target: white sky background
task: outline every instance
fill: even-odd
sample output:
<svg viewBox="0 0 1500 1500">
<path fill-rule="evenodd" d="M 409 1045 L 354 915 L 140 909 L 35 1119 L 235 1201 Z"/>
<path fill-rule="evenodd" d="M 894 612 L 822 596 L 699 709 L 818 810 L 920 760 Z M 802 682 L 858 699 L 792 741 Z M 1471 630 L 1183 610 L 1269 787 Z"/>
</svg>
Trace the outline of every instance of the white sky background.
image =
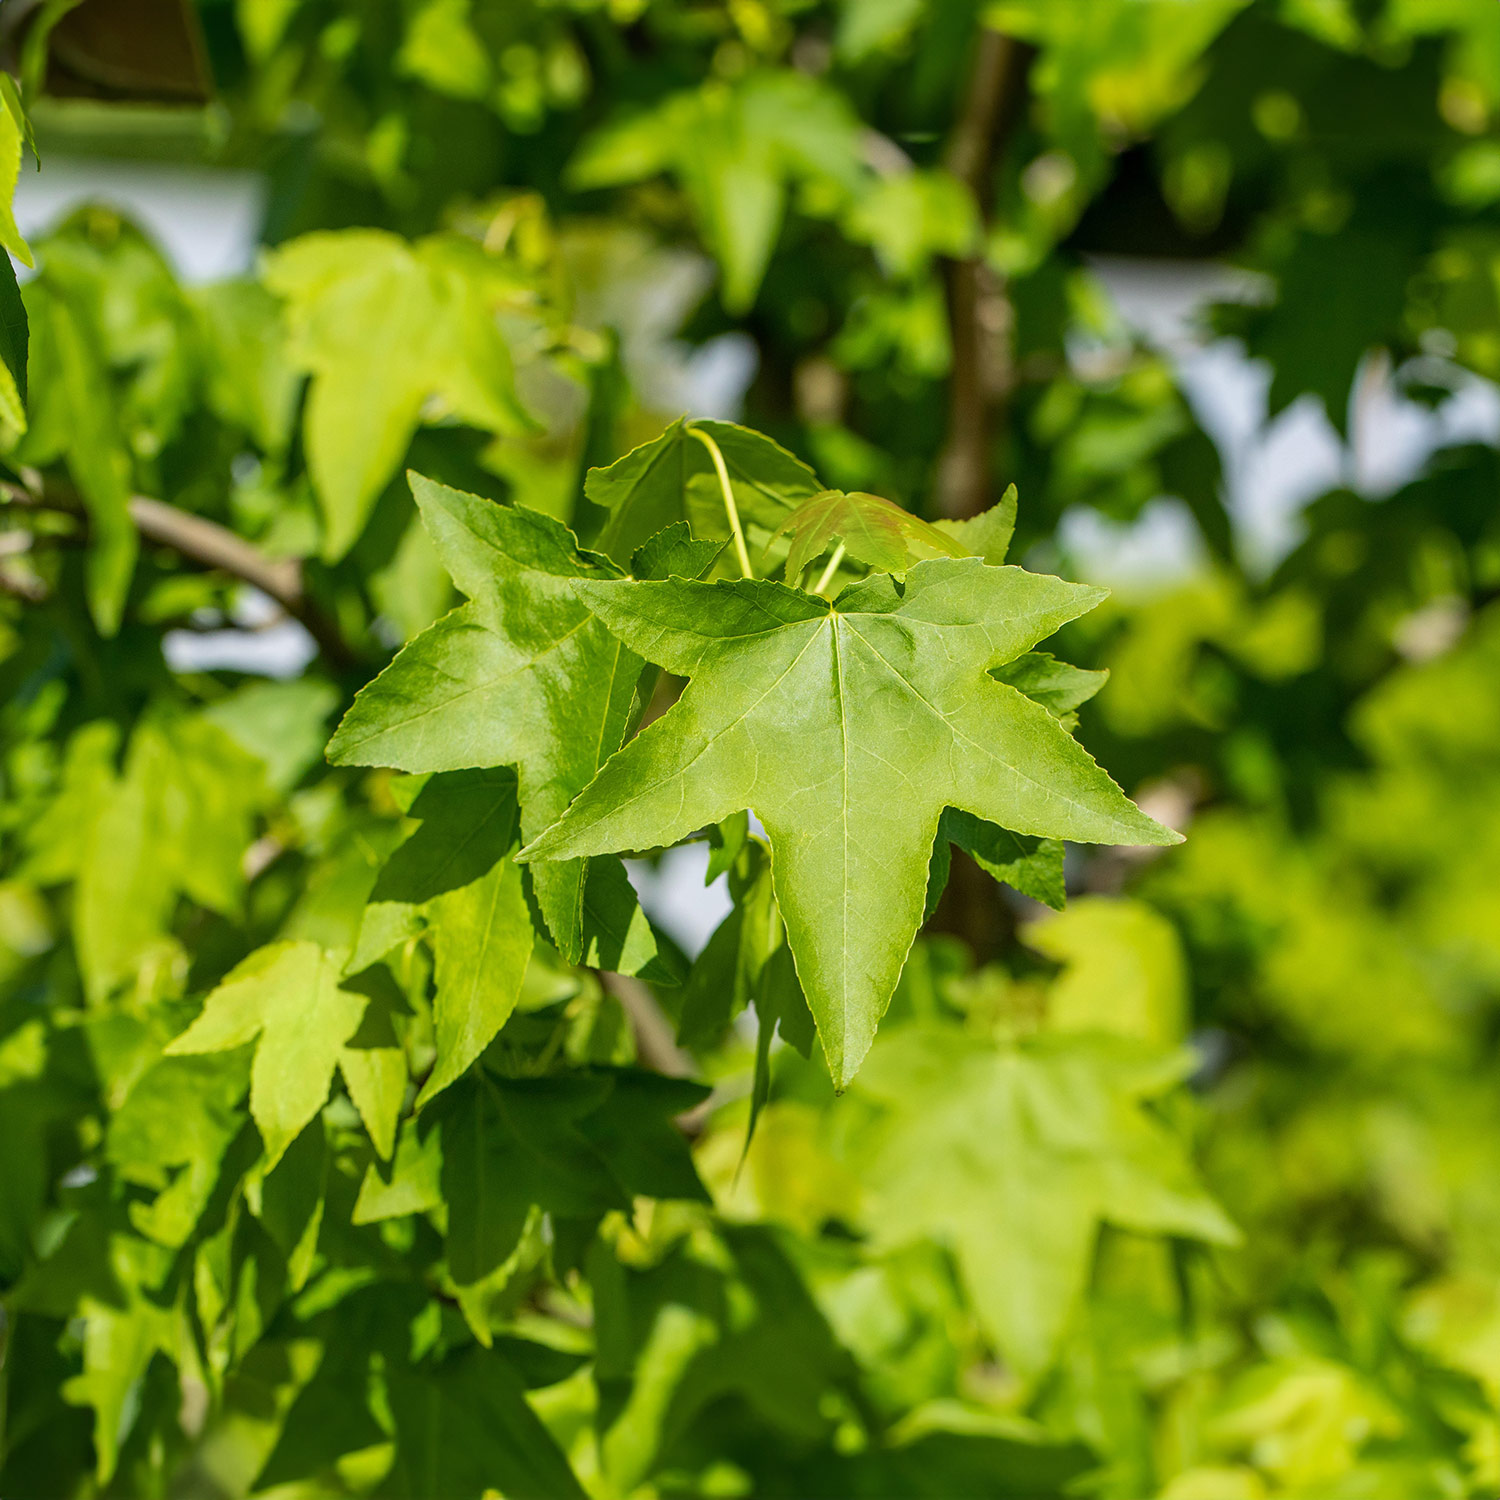
<svg viewBox="0 0 1500 1500">
<path fill-rule="evenodd" d="M 1196 326 L 1195 313 L 1208 300 L 1235 294 L 1246 279 L 1220 267 L 1100 259 L 1094 265 L 1126 323 L 1172 357 L 1200 421 L 1221 449 L 1230 515 L 1251 559 L 1268 569 L 1297 542 L 1300 511 L 1308 501 L 1336 484 L 1348 484 L 1376 499 L 1412 478 L 1435 448 L 1457 441 L 1500 443 L 1500 390 L 1470 376 L 1436 414 L 1405 400 L 1386 383 L 1367 386 L 1349 446 L 1342 444 L 1316 400 L 1306 396 L 1268 423 L 1266 413 L 1269 373 L 1228 340 L 1207 341 Z M 244 272 L 253 265 L 265 203 L 265 184 L 257 174 L 172 165 L 49 156 L 41 173 L 27 163 L 18 185 L 14 211 L 23 235 L 33 238 L 81 202 L 104 201 L 128 213 L 154 236 L 185 281 L 204 282 Z M 1179 500 L 1152 501 L 1134 523 L 1120 524 L 1080 506 L 1064 515 L 1059 538 L 1077 576 L 1110 586 L 1137 589 L 1185 576 L 1201 562 L 1202 548 L 1188 510 Z M 296 676 L 314 653 L 312 642 L 298 623 L 275 619 L 270 602 L 252 594 L 242 608 L 242 630 L 169 632 L 164 645 L 169 662 L 177 670 L 225 668 L 275 676 Z M 648 911 L 691 955 L 697 952 L 730 906 L 723 880 L 704 890 L 705 844 L 672 851 L 654 867 L 634 863 L 631 873 Z M 694 415 L 732 417 L 754 373 L 754 346 L 742 336 L 730 335 L 686 356 L 673 382 L 682 406 Z"/>
</svg>

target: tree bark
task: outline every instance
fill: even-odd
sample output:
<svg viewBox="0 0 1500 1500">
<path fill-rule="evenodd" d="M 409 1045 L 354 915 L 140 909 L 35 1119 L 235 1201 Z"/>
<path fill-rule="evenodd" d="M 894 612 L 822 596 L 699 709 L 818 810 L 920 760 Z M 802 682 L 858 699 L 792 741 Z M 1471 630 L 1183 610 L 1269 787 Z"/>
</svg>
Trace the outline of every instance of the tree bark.
<svg viewBox="0 0 1500 1500">
<path fill-rule="evenodd" d="M 991 474 L 1000 393 L 1007 384 L 1009 311 L 1001 282 L 985 263 L 982 245 L 970 258 L 946 261 L 944 271 L 952 362 L 948 432 L 937 469 L 937 504 L 942 515 L 959 518 L 975 515 L 993 501 Z M 985 222 L 992 212 L 996 166 L 1024 104 L 1027 72 L 1033 53 L 1028 44 L 984 27 L 979 34 L 968 90 L 946 152 L 946 167 L 969 188 Z"/>
</svg>

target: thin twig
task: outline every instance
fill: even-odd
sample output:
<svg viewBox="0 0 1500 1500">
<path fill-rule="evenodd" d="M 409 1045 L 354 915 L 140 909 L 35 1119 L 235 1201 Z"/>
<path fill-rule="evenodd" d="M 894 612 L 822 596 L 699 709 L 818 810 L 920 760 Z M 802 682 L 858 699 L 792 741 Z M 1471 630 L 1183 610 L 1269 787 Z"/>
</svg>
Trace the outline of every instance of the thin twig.
<svg viewBox="0 0 1500 1500">
<path fill-rule="evenodd" d="M 736 553 L 744 577 L 748 579 L 754 576 L 737 508 L 723 455 L 716 442 L 711 436 L 697 427 L 689 426 L 686 430 L 703 443 L 709 453 L 718 477 L 725 509 L 731 527 Z"/>
<path fill-rule="evenodd" d="M 671 1077 L 689 1077 L 697 1070 L 692 1058 L 677 1045 L 672 1025 L 647 986 L 638 979 L 612 972 L 600 972 L 599 977 L 603 987 L 622 1005 L 634 1033 L 639 1057 L 655 1071 Z"/>
<path fill-rule="evenodd" d="M 268 595 L 308 630 L 325 656 L 335 665 L 349 665 L 356 655 L 307 590 L 300 560 L 271 558 L 225 526 L 149 497 L 136 495 L 128 501 L 129 515 L 143 538 L 174 550 L 197 567 L 224 572 Z M 30 487 L 11 484 L 0 486 L 0 494 L 14 505 L 81 516 L 86 513 L 78 495 L 45 486 L 39 480 Z"/>
</svg>

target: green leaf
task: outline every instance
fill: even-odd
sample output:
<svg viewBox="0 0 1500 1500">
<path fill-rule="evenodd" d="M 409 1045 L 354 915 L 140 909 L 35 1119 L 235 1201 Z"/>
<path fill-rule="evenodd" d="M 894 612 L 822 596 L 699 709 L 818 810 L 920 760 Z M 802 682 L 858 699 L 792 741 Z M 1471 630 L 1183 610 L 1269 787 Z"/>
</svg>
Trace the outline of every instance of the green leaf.
<svg viewBox="0 0 1500 1500">
<path fill-rule="evenodd" d="M 451 1274 L 460 1286 L 476 1283 L 499 1267 L 514 1250 L 533 1204 L 561 1216 L 587 1218 L 630 1203 L 577 1123 L 600 1103 L 609 1086 L 603 1079 L 563 1078 L 498 1080 L 474 1073 L 453 1086 L 434 1109 L 442 1123 L 442 1187 L 448 1206 L 447 1252 Z"/>
<path fill-rule="evenodd" d="M 877 1240 L 890 1244 L 927 1234 L 951 1248 L 981 1323 L 1011 1366 L 1029 1383 L 1045 1371 L 1084 1290 L 1101 1221 L 1146 1234 L 1171 1234 L 1231 1245 L 1239 1238 L 1231 1222 L 1198 1185 L 1180 1142 L 1145 1106 L 1181 1078 L 1185 1060 L 1073 1039 L 1037 1040 L 1022 1046 L 987 1046 L 956 1030 L 907 1028 L 880 1040 L 860 1078 L 858 1093 L 882 1106 L 881 1117 L 861 1142 L 871 1194 L 865 1217 Z"/>
<path fill-rule="evenodd" d="M 309 467 L 325 517 L 323 556 L 331 562 L 341 558 L 359 536 L 376 497 L 393 476 L 430 401 L 461 421 L 495 433 L 522 433 L 533 424 L 515 395 L 511 355 L 495 321 L 495 302 L 508 287 L 503 269 L 476 245 L 456 237 L 435 236 L 412 244 L 383 231 L 363 229 L 309 234 L 269 253 L 263 275 L 266 286 L 286 300 L 293 361 L 313 377 L 304 421 Z"/>
<path fill-rule="evenodd" d="M 204 716 L 173 716 L 143 719 L 132 737 L 122 777 L 103 779 L 94 806 L 84 811 L 84 842 L 75 872 L 78 880 L 73 915 L 75 938 L 88 994 L 98 1000 L 128 978 L 163 944 L 179 892 L 228 917 L 238 913 L 244 883 L 241 860 L 250 841 L 253 813 L 265 795 L 256 764 Z"/>
<path fill-rule="evenodd" d="M 43 431 L 60 443 L 89 518 L 91 531 L 86 567 L 89 608 L 100 633 L 109 637 L 118 630 L 138 551 L 138 536 L 129 514 L 130 464 L 110 386 L 104 354 L 85 316 L 66 295 L 41 287 L 26 298 L 31 340 L 31 439 Z"/>
<path fill-rule="evenodd" d="M 1008 684 L 1045 708 L 1070 728 L 1076 720 L 1074 711 L 1100 691 L 1108 679 L 1108 672 L 1081 669 L 1059 661 L 1046 652 L 1028 652 L 1014 661 L 992 670 L 992 674 L 997 680 Z"/>
<path fill-rule="evenodd" d="M 609 1071 L 610 1090 L 601 1104 L 580 1121 L 580 1132 L 591 1142 L 619 1186 L 627 1195 L 706 1202 L 711 1201 L 694 1167 L 690 1141 L 674 1119 L 702 1104 L 712 1091 L 704 1084 L 632 1069 Z"/>
<path fill-rule="evenodd" d="M 1187 976 L 1180 942 L 1170 921 L 1145 903 L 1121 898 L 1085 897 L 1060 916 L 1032 923 L 1025 930 L 1026 945 L 1064 965 L 1064 970 L 1048 991 L 1047 1024 L 1056 1030 L 1110 1032 L 1168 1046 L 1180 1042 L 1187 1013 Z"/>
<path fill-rule="evenodd" d="M 435 898 L 429 909 L 434 932 L 436 988 L 433 1011 L 437 1060 L 417 1099 L 419 1108 L 459 1077 L 480 1055 L 514 1010 L 533 943 L 533 931 L 518 866 L 506 856 L 478 881 Z"/>
<path fill-rule="evenodd" d="M 69 1377 L 61 1386 L 60 1394 L 69 1404 L 94 1407 L 95 1473 L 101 1484 L 107 1484 L 118 1467 L 121 1448 L 140 1412 L 133 1400 L 156 1354 L 173 1354 L 176 1313 L 135 1291 L 124 1306 L 108 1305 L 89 1297 L 81 1298 L 78 1311 L 82 1325 L 82 1373 Z"/>
<path fill-rule="evenodd" d="M 1063 841 L 1018 834 L 964 812 L 949 808 L 944 811 L 933 852 L 925 910 L 928 917 L 935 909 L 949 878 L 952 845 L 962 848 L 988 874 L 1026 896 L 1060 912 L 1066 906 Z"/>
<path fill-rule="evenodd" d="M 288 1289 L 295 1293 L 305 1286 L 312 1269 L 325 1210 L 330 1155 L 325 1130 L 316 1127 L 302 1131 L 276 1163 L 263 1166 L 247 1183 L 247 1196 L 258 1219 L 285 1258 Z"/>
<path fill-rule="evenodd" d="M 208 352 L 206 400 L 219 417 L 251 435 L 267 454 L 284 455 L 291 441 L 304 376 L 290 358 L 277 300 L 262 282 L 241 277 L 191 289 L 191 298 Z"/>
<path fill-rule="evenodd" d="M 7 448 L 27 430 L 28 421 L 26 413 L 29 346 L 29 331 L 25 308 L 12 264 L 7 257 L 0 257 L 0 350 L 0 444 Z"/>
<path fill-rule="evenodd" d="M 250 1085 L 250 1110 L 263 1138 L 268 1165 L 273 1167 L 299 1133 L 323 1108 L 343 1048 L 355 1034 L 367 1004 L 366 998 L 339 986 L 343 955 L 307 941 L 284 941 L 267 945 L 242 962 L 207 998 L 202 1014 L 166 1048 L 169 1056 L 218 1052 L 256 1043 Z"/>
<path fill-rule="evenodd" d="M 981 557 L 986 563 L 995 566 L 1003 565 L 1013 536 L 1017 512 L 1017 488 L 1012 483 L 997 502 L 978 515 L 967 519 L 940 519 L 933 523 L 935 529 L 957 542 L 968 555 Z"/>
<path fill-rule="evenodd" d="M 606 561 L 579 552 L 568 529 L 549 517 L 470 496 L 414 475 L 411 485 L 443 562 L 471 602 L 436 623 L 405 648 L 388 668 L 359 694 L 328 748 L 335 764 L 386 765 L 416 773 L 511 765 L 518 769 L 522 835 L 532 837 L 556 818 L 622 739 L 632 716 L 641 664 L 590 612 L 569 586 L 573 579 L 613 575 Z M 580 861 L 534 873 L 537 899 L 555 944 L 571 963 L 581 957 L 585 863 Z"/>
<path fill-rule="evenodd" d="M 796 582 L 808 564 L 823 555 L 836 541 L 842 543 L 850 556 L 875 570 L 902 574 L 913 562 L 937 556 L 959 557 L 966 555 L 964 548 L 927 523 L 891 502 L 873 494 L 826 490 L 800 505 L 779 527 L 772 540 L 788 534 L 792 539 L 784 568 L 787 581 Z"/>
<path fill-rule="evenodd" d="M 680 419 L 655 439 L 632 450 L 607 468 L 590 469 L 584 482 L 587 499 L 611 513 L 594 544 L 623 566 L 667 527 L 687 521 L 694 537 L 729 538 L 730 532 L 719 482 L 707 447 L 692 436 L 688 424 Z M 824 489 L 812 470 L 770 438 L 728 422 L 700 420 L 691 424 L 711 437 L 722 452 L 737 508 L 744 523 L 773 531 L 796 506 Z"/>
<path fill-rule="evenodd" d="M 128 1216 L 139 1232 L 159 1244 L 172 1247 L 184 1245 L 205 1208 L 218 1180 L 221 1161 L 245 1120 L 242 1105 L 248 1083 L 248 1056 L 240 1053 L 202 1057 L 163 1057 L 145 1072 L 110 1119 L 105 1140 L 105 1155 L 124 1181 L 157 1193 L 150 1203 L 130 1202 Z"/>
<path fill-rule="evenodd" d="M 388 1160 L 394 1147 L 396 1128 L 409 1080 L 406 1053 L 395 1028 L 394 983 L 388 980 L 386 984 L 376 986 L 357 1030 L 340 1052 L 339 1065 L 347 1089 L 379 1157 Z M 365 986 L 363 976 L 346 987 L 357 990 Z"/>
<path fill-rule="evenodd" d="M 529 1500 L 586 1500 L 585 1494 L 554 1441 L 526 1401 L 523 1384 L 503 1358 L 492 1352 L 470 1349 L 434 1368 L 393 1367 L 390 1382 L 390 1410 L 396 1426 L 397 1464 L 380 1492 L 402 1500 L 478 1500 L 497 1491 Z"/>
<path fill-rule="evenodd" d="M 31 136 L 31 128 L 13 81 L 7 74 L 0 85 L 0 248 L 29 268 L 34 265 L 32 254 L 15 221 L 13 202 L 19 178 L 23 145 L 35 146 Z M 20 383 L 24 392 L 24 365 Z"/>
<path fill-rule="evenodd" d="M 692 680 L 677 705 L 612 759 L 557 823 L 518 856 L 533 861 L 668 844 L 746 807 L 760 817 L 775 855 L 773 883 L 797 966 L 836 1084 L 846 1085 L 868 1048 L 922 916 L 929 857 L 943 808 L 950 805 L 1021 833 L 1091 842 L 1173 843 L 1179 837 L 1141 814 L 1045 710 L 987 674 L 1097 602 L 1101 591 L 978 561 L 937 559 L 915 565 L 902 590 L 885 574 L 846 589 L 833 605 L 774 583 L 582 582 L 577 590 L 626 644 Z"/>
<path fill-rule="evenodd" d="M 683 982 L 683 965 L 675 952 L 660 945 L 655 931 L 641 906 L 622 863 L 617 859 L 595 859 L 590 862 L 584 904 L 584 964 L 599 969 L 641 977 L 652 983 L 673 986 Z"/>
<path fill-rule="evenodd" d="M 630 569 L 636 578 L 663 580 L 673 576 L 696 580 L 705 575 L 725 547 L 726 542 L 693 538 L 687 521 L 676 521 L 652 536 L 635 551 Z"/>
<path fill-rule="evenodd" d="M 393 1159 L 386 1167 L 374 1162 L 367 1169 L 352 1212 L 352 1223 L 364 1224 L 435 1209 L 443 1203 L 441 1176 L 443 1163 L 442 1134 L 429 1117 L 425 1115 L 422 1120 L 408 1119 L 401 1124 Z"/>
<path fill-rule="evenodd" d="M 861 181 L 860 124 L 844 98 L 822 81 L 793 70 L 756 71 L 730 85 L 716 80 L 697 90 L 672 96 L 650 113 L 614 123 L 593 134 L 569 165 L 568 179 L 575 188 L 594 188 L 635 181 L 669 170 L 676 176 L 693 208 L 704 242 L 723 268 L 723 302 L 730 313 L 744 313 L 754 301 L 781 227 L 789 184 L 800 181 L 830 188 L 841 198 L 854 193 Z"/>
</svg>

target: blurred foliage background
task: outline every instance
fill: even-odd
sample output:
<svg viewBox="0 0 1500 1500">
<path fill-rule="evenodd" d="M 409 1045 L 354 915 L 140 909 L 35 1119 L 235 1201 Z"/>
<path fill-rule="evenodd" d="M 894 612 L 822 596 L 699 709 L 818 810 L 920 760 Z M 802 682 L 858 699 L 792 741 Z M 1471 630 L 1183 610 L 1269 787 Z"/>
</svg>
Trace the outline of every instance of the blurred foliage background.
<svg viewBox="0 0 1500 1500">
<path fill-rule="evenodd" d="M 27 245 L 7 215 L 0 232 L 25 281 L 0 295 L 5 502 L 0 505 L 0 1265 L 4 1346 L 0 1492 L 17 1496 L 465 1495 L 740 1496 L 1463 1497 L 1500 1489 L 1500 428 L 1462 422 L 1500 373 L 1500 10 L 1487 0 L 259 0 L 12 5 L 0 17 L 47 177 L 75 159 L 253 170 L 263 191 L 262 248 L 243 276 L 186 284 L 150 235 L 107 203 L 77 208 Z M 401 478 L 406 467 L 597 530 L 581 481 L 686 411 L 760 428 L 841 488 L 875 490 L 928 517 L 971 515 L 1018 485 L 1017 561 L 1122 584 L 1063 644 L 1072 660 L 1113 673 L 1079 735 L 1124 786 L 1189 839 L 1167 854 L 1070 851 L 1068 909 L 1051 915 L 959 860 L 864 1073 L 837 1099 L 820 1062 L 783 1047 L 744 1163 L 754 1036 L 733 1022 L 648 1046 L 637 994 L 536 957 L 501 1043 L 514 1068 L 690 1067 L 716 1090 L 689 1120 L 702 1197 L 661 1121 L 698 1095 L 664 1092 L 640 1141 L 596 1100 L 581 1130 L 657 1162 L 628 1210 L 566 1153 L 537 1158 L 529 1229 L 505 1265 L 468 1280 L 443 1246 L 463 1182 L 384 1184 L 345 1085 L 274 1171 L 245 1115 L 246 1055 L 162 1056 L 229 967 L 273 936 L 346 947 L 409 801 L 388 775 L 329 770 L 321 749 L 351 693 L 455 600 Z M 1190 377 L 1196 360 L 1228 347 L 1251 361 L 1255 431 L 1289 411 L 1322 442 L 1327 479 L 1267 542 L 1231 432 Z M 403 1021 L 381 1046 L 418 1057 L 432 958 L 418 942 L 378 973 Z M 1165 334 L 1124 311 L 1134 266 L 1176 311 Z M 1119 559 L 1165 514 L 1176 561 L 1134 574 Z M 275 637 L 269 673 L 216 661 L 212 644 Z M 0 177 L 33 170 L 17 116 L 3 115 Z M 1398 426 L 1422 437 L 1394 479 L 1369 457 Z"/>
</svg>

